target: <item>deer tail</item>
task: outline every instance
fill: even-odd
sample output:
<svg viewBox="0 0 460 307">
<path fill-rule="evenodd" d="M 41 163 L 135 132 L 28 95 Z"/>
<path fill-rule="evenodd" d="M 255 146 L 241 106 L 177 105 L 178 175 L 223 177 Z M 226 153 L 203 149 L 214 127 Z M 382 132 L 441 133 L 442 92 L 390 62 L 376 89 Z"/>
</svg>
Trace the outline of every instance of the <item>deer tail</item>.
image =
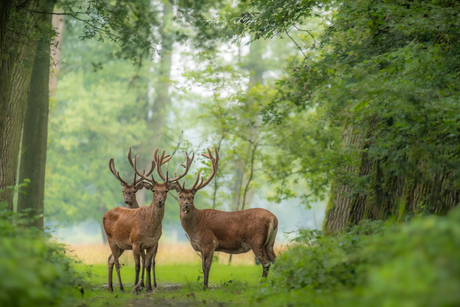
<svg viewBox="0 0 460 307">
<path fill-rule="evenodd" d="M 268 233 L 266 241 L 265 246 L 266 253 L 271 263 L 275 262 L 276 256 L 273 249 L 274 243 L 276 237 L 278 224 L 277 218 L 274 215 L 270 221 Z"/>
</svg>

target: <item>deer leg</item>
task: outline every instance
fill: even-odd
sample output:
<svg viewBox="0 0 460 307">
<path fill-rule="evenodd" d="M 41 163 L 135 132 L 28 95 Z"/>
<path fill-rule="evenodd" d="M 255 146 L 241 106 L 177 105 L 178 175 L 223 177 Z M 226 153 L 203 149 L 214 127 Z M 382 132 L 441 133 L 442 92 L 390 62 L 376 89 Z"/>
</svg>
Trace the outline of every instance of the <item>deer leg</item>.
<svg viewBox="0 0 460 307">
<path fill-rule="evenodd" d="M 113 268 L 113 264 L 115 264 L 119 281 L 120 286 L 120 290 L 124 291 L 124 289 L 121 281 L 120 270 L 120 265 L 118 261 L 118 258 L 123 254 L 124 250 L 120 249 L 113 241 L 111 238 L 108 238 L 108 242 L 111 249 L 112 253 L 108 260 L 109 262 L 109 266 L 108 289 L 113 293 L 112 276 Z"/>
<path fill-rule="evenodd" d="M 145 259 L 146 255 L 144 250 L 142 248 L 141 250 L 141 255 L 140 253 L 142 260 L 142 274 L 141 278 L 140 285 L 141 288 L 145 287 L 144 284 L 144 280 L 145 264 Z"/>
<path fill-rule="evenodd" d="M 123 293 L 124 292 L 124 288 L 121 280 L 120 269 L 120 264 L 118 260 L 121 255 L 123 254 L 124 250 L 121 249 L 109 239 L 109 245 L 112 251 L 113 261 L 114 261 L 118 277 L 120 289 Z"/>
<path fill-rule="evenodd" d="M 204 275 L 204 279 L 203 290 L 207 290 L 205 289 L 209 286 L 208 285 L 209 274 L 213 258 L 214 249 L 203 249 L 202 252 L 202 267 Z"/>
<path fill-rule="evenodd" d="M 141 252 L 140 248 L 138 244 L 133 244 L 132 249 L 133 247 L 133 254 L 135 265 L 135 279 L 134 286 L 132 290 L 132 293 L 137 293 L 137 292 L 140 288 L 139 280 L 140 266 L 140 256 Z"/>
<path fill-rule="evenodd" d="M 263 272 L 262 277 L 265 278 L 268 276 L 269 269 L 271 264 L 268 257 L 265 248 L 266 247 L 262 244 L 250 244 L 253 251 L 255 255 L 261 264 L 263 268 Z"/>
<path fill-rule="evenodd" d="M 111 254 L 108 259 L 108 279 L 107 288 L 112 294 L 113 290 L 113 282 L 112 284 L 113 273 L 114 259 L 112 254 Z"/>
<path fill-rule="evenodd" d="M 267 244 L 269 245 L 265 246 L 265 250 L 270 262 L 273 263 L 274 263 L 276 258 L 276 254 L 274 253 L 273 244 Z"/>
<path fill-rule="evenodd" d="M 154 248 L 154 253 L 152 259 L 152 270 L 153 284 L 153 288 L 156 289 L 158 288 L 158 286 L 156 282 L 155 265 L 155 259 L 158 249 L 158 242 Z"/>
<path fill-rule="evenodd" d="M 150 292 L 152 291 L 151 278 L 150 274 L 152 261 L 153 256 L 155 249 L 154 247 L 147 249 L 147 253 L 145 261 L 146 265 L 146 292 Z"/>
</svg>

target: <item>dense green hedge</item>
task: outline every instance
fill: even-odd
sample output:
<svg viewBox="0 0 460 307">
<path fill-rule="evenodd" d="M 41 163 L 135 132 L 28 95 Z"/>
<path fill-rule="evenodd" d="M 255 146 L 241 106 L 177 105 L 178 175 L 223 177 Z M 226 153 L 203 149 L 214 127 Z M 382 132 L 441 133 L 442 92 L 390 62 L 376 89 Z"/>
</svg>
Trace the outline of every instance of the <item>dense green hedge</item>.
<svg viewBox="0 0 460 307">
<path fill-rule="evenodd" d="M 398 225 L 367 221 L 336 236 L 325 236 L 319 231 L 300 230 L 296 245 L 278 257 L 269 281 L 261 287 L 260 300 L 272 295 L 273 305 L 336 306 L 460 306 L 460 208 L 456 208 L 445 217 L 429 216 L 415 219 L 407 223 Z"/>
<path fill-rule="evenodd" d="M 5 204 L 0 204 L 0 306 L 48 306 L 65 305 L 77 292 L 75 288 L 83 286 L 84 280 L 82 275 L 76 272 L 73 266 L 73 260 L 68 256 L 64 245 L 52 241 L 48 235 L 34 227 L 24 227 L 30 222 L 25 215 L 8 211 Z"/>
</svg>

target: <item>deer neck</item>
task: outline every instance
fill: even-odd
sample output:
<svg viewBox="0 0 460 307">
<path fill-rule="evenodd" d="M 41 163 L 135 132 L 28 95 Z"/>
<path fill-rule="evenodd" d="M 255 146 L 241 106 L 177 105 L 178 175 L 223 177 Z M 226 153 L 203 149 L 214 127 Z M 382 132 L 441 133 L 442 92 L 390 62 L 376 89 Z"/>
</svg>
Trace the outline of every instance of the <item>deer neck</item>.
<svg viewBox="0 0 460 307">
<path fill-rule="evenodd" d="M 162 220 L 164 216 L 165 207 L 165 203 L 163 203 L 161 207 L 158 206 L 155 198 L 154 200 L 153 198 L 152 202 L 149 207 L 149 213 L 150 211 L 149 217 L 152 222 L 157 224 L 161 223 Z"/>
<path fill-rule="evenodd" d="M 131 204 L 131 207 L 134 208 L 139 208 L 140 207 L 136 199 L 134 199 Z"/>
<path fill-rule="evenodd" d="M 195 233 L 197 227 L 202 219 L 202 212 L 194 207 L 194 205 L 193 204 L 190 210 L 190 211 L 186 213 L 182 211 L 180 215 L 181 221 L 182 226 L 183 228 L 189 236 L 194 233 Z"/>
</svg>

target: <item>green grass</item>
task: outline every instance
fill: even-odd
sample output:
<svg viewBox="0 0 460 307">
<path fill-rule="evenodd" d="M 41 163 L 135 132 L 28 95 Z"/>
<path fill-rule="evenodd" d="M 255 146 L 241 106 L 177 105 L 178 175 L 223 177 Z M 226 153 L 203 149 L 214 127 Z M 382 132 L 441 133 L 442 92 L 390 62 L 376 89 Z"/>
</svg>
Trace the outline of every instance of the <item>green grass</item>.
<svg viewBox="0 0 460 307">
<path fill-rule="evenodd" d="M 166 305 L 173 306 L 177 305 L 192 306 L 217 305 L 223 304 L 231 306 L 244 306 L 251 305 L 252 299 L 259 285 L 262 273 L 262 266 L 248 265 L 239 265 L 235 266 L 223 265 L 217 263 L 212 265 L 210 276 L 210 288 L 206 291 L 202 291 L 202 279 L 201 264 L 157 265 L 156 272 L 159 289 L 153 293 L 149 294 L 143 292 L 137 295 L 130 294 L 135 277 L 134 266 L 124 266 L 121 270 L 121 274 L 126 293 L 121 293 L 118 286 L 116 271 L 113 272 L 114 284 L 114 293 L 110 294 L 103 285 L 107 283 L 107 265 L 91 265 L 77 264 L 77 270 L 82 271 L 87 270 L 91 272 L 90 282 L 91 287 L 85 290 L 84 299 L 79 295 L 77 306 L 133 306 Z M 180 289 L 172 289 L 167 287 L 172 284 L 179 285 Z"/>
</svg>

